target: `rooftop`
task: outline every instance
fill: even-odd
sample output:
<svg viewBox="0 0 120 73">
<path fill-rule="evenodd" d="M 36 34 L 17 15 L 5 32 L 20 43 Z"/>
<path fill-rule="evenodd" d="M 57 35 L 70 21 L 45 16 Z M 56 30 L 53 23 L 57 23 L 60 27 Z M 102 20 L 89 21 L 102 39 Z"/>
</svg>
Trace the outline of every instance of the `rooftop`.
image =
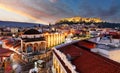
<svg viewBox="0 0 120 73">
<path fill-rule="evenodd" d="M 23 38 L 21 39 L 25 41 L 23 42 L 28 42 L 41 41 L 45 41 L 45 38 L 44 37 L 41 37 L 37 38 Z"/>
<path fill-rule="evenodd" d="M 7 57 L 11 55 L 11 53 L 12 53 L 14 52 L 10 50 L 5 48 L 0 48 L 0 57 Z"/>
<path fill-rule="evenodd" d="M 15 49 L 19 49 L 21 45 L 21 44 L 20 40 L 16 39 L 8 39 L 4 41 L 6 46 L 10 48 L 11 47 L 13 47 Z"/>
<path fill-rule="evenodd" d="M 32 35 L 37 34 L 41 34 L 38 30 L 32 29 L 30 29 L 26 31 L 25 30 L 24 35 Z"/>
<path fill-rule="evenodd" d="M 116 50 L 120 49 L 120 45 L 115 44 L 117 45 L 109 45 L 103 44 L 99 44 L 98 43 L 97 48 L 103 49 L 109 51 Z"/>
<path fill-rule="evenodd" d="M 70 62 L 74 65 L 76 66 L 76 71 L 82 73 L 120 73 L 120 64 L 116 62 L 101 56 L 92 52 L 88 51 L 90 50 L 85 49 L 89 47 L 84 48 L 86 47 L 85 46 L 81 46 L 81 41 L 77 42 L 79 43 L 74 43 L 69 45 L 57 48 L 57 50 L 58 50 L 65 54 L 67 58 L 68 55 L 71 57 Z M 64 65 L 66 64 L 61 64 Z"/>
<path fill-rule="evenodd" d="M 107 34 L 106 36 L 102 36 L 98 37 L 100 36 L 89 39 L 89 41 L 93 42 L 98 43 L 111 44 L 115 44 L 120 42 L 120 39 L 118 38 L 114 38 L 109 35 L 109 37 Z"/>
</svg>

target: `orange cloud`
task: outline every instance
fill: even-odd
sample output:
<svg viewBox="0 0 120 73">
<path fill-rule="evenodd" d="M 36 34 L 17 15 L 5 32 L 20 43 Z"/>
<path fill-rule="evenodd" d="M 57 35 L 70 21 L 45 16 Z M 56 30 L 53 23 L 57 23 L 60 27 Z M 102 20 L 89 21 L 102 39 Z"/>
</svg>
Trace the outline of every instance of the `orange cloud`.
<svg viewBox="0 0 120 73">
<path fill-rule="evenodd" d="M 48 24 L 48 23 L 44 21 L 30 15 L 26 13 L 19 10 L 17 10 L 13 8 L 6 5 L 0 4 L 0 9 L 2 9 L 6 10 L 10 12 L 16 13 L 20 15 L 24 16 L 31 19 L 32 20 L 36 22 L 34 23 L 37 23 Z"/>
</svg>

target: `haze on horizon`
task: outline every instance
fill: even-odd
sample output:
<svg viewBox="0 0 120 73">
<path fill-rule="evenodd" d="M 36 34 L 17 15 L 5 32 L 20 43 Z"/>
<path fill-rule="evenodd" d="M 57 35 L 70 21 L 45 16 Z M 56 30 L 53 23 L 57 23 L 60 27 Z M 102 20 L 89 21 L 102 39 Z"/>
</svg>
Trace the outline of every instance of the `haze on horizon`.
<svg viewBox="0 0 120 73">
<path fill-rule="evenodd" d="M 0 20 L 5 21 L 13 21 L 22 22 L 39 23 L 46 24 L 53 23 L 58 20 L 62 18 L 69 17 L 77 16 L 86 17 L 98 17 L 106 21 L 112 22 L 115 23 L 120 23 L 120 0 L 0 0 Z"/>
</svg>

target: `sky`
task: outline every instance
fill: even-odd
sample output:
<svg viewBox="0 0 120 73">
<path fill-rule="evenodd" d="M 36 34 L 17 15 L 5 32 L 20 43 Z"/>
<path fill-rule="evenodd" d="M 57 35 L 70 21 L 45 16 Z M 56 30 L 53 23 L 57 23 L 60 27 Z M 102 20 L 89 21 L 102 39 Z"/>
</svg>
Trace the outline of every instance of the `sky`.
<svg viewBox="0 0 120 73">
<path fill-rule="evenodd" d="M 5 21 L 12 21 L 23 22 L 38 23 L 45 24 L 54 23 L 58 20 L 62 18 L 69 17 L 79 16 L 84 17 L 97 17 L 102 19 L 102 20 L 114 23 L 120 23 L 120 0 L 0 0 L 0 20 Z"/>
</svg>

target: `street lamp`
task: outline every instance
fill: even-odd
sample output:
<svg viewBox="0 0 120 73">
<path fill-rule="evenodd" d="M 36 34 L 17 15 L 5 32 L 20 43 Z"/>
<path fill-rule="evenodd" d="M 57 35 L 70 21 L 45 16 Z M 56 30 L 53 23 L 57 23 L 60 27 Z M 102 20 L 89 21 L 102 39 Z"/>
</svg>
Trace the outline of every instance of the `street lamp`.
<svg viewBox="0 0 120 73">
<path fill-rule="evenodd" d="M 12 37 L 15 38 L 15 34 L 13 34 Z"/>
</svg>

